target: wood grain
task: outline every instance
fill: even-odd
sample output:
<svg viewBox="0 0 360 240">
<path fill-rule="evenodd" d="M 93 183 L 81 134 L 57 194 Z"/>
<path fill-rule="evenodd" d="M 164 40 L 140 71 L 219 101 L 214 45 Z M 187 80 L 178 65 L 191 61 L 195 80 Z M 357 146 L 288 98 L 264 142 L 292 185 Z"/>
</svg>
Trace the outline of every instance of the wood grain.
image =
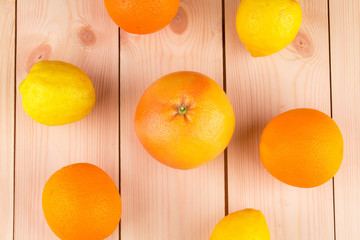
<svg viewBox="0 0 360 240">
<path fill-rule="evenodd" d="M 109 239 L 136 240 L 197 240 L 208 239 L 215 224 L 225 215 L 224 156 L 220 156 L 210 163 L 197 169 L 187 171 L 175 170 L 162 165 L 148 155 L 135 136 L 133 121 L 136 106 L 144 90 L 155 80 L 168 73 L 181 70 L 199 71 L 210 76 L 221 85 L 225 79 L 227 92 L 233 104 L 237 120 L 235 133 L 228 150 L 228 205 L 230 213 L 248 207 L 260 209 L 266 216 L 272 239 L 281 240 L 360 240 L 360 176 L 360 124 L 360 4 L 358 0 L 339 1 L 329 0 L 329 27 L 327 0 L 300 0 L 304 14 L 301 30 L 294 42 L 281 52 L 265 58 L 252 58 L 238 38 L 235 28 L 235 16 L 240 0 L 225 0 L 225 29 L 222 29 L 221 0 L 181 0 L 181 8 L 172 23 L 160 32 L 141 36 L 121 32 L 120 73 L 119 68 L 119 54 L 118 29 L 107 14 L 102 0 L 49 0 L 17 1 L 17 44 L 15 45 L 15 0 L 0 1 L 0 67 L 0 215 L 0 240 L 21 239 L 32 240 L 57 239 L 45 222 L 41 206 L 42 189 L 47 179 L 59 168 L 75 162 L 88 162 L 96 164 L 106 171 L 118 186 L 121 166 L 121 187 L 123 206 L 121 233 L 117 230 Z M 296 107 L 312 107 L 331 115 L 331 88 L 332 92 L 332 113 L 344 136 L 344 161 L 334 181 L 335 209 L 333 205 L 333 187 L 331 181 L 320 187 L 312 189 L 298 189 L 279 182 L 268 174 L 259 160 L 258 147 L 262 130 L 270 119 L 282 112 Z M 67 61 L 82 68 L 90 76 L 96 89 L 97 103 L 92 113 L 83 120 L 66 126 L 48 127 L 34 122 L 23 110 L 18 87 L 35 62 L 47 59 Z M 222 34 L 225 30 L 226 69 L 222 69 Z M 332 85 L 330 90 L 329 46 L 331 55 L 331 73 Z M 14 114 L 14 89 L 16 93 L 16 106 Z M 121 79 L 119 100 L 119 73 Z M 18 54 L 15 63 L 15 46 Z M 330 47 L 328 36 L 330 27 Z M 16 85 L 14 80 L 16 68 Z"/>
<path fill-rule="evenodd" d="M 14 184 L 14 101 L 14 91 L 15 83 L 14 76 L 15 60 L 14 56 L 15 52 L 15 1 L 0 1 L 0 23 L 1 27 L 0 34 L 0 47 L 1 51 L 0 58 L 0 64 L 1 68 L 0 75 L 0 215 L 2 220 L 0 222 L 0 233 L 1 239 L 8 240 L 13 239 L 13 206 Z"/>
<path fill-rule="evenodd" d="M 42 190 L 47 179 L 56 171 L 62 167 L 75 162 L 89 162 L 97 165 L 107 172 L 118 186 L 119 179 L 119 137 L 118 54 L 118 29 L 107 14 L 102 0 L 91 1 L 83 0 L 74 1 L 58 0 L 38 0 L 34 1 L 19 1 L 17 19 L 18 23 L 17 60 L 16 66 L 17 80 L 17 88 L 35 62 L 48 59 L 65 61 L 80 67 L 88 74 L 94 85 L 97 99 L 96 105 L 91 114 L 81 121 L 69 125 L 53 127 L 41 125 L 32 120 L 24 111 L 22 107 L 20 95 L 17 91 L 16 126 L 16 154 L 15 239 L 39 240 L 44 239 L 57 239 L 46 223 L 42 212 L 41 201 Z M 118 229 L 109 239 L 119 239 Z"/>
<path fill-rule="evenodd" d="M 335 199 L 336 239 L 356 240 L 360 238 L 360 230 L 359 226 L 360 220 L 360 157 L 360 72 L 360 4 L 358 0 L 340 1 L 331 0 L 329 5 L 330 13 L 331 66 L 333 106 L 333 118 L 338 124 L 342 132 L 344 140 L 344 156 L 342 165 L 338 173 L 335 177 Z"/>
<path fill-rule="evenodd" d="M 312 189 L 302 189 L 291 187 L 276 180 L 264 169 L 259 159 L 258 146 L 263 128 L 275 116 L 287 110 L 300 107 L 309 107 L 321 110 L 330 115 L 330 99 L 327 8 L 327 0 L 311 1 L 300 1 L 303 12 L 303 19 L 300 31 L 295 40 L 284 50 L 269 57 L 257 58 L 251 57 L 238 37 L 235 26 L 235 17 L 240 0 L 225 0 L 225 21 L 227 93 L 234 106 L 237 121 L 237 125 L 233 139 L 228 149 L 229 201 L 229 211 L 233 212 L 245 208 L 253 208 L 260 209 L 265 215 L 271 234 L 271 239 L 284 240 L 288 239 L 295 240 L 329 240 L 334 238 L 333 219 L 333 197 L 331 181 L 320 187 Z"/>
<path fill-rule="evenodd" d="M 221 0 L 182 0 L 177 15 L 170 25 L 159 32 L 149 35 L 132 35 L 122 31 L 120 39 L 121 45 L 121 94 L 121 189 L 123 204 L 123 211 L 121 227 L 121 239 L 172 240 L 197 240 L 208 239 L 214 226 L 224 215 L 224 171 L 223 156 L 197 169 L 185 171 L 172 169 L 161 164 L 149 156 L 136 138 L 133 125 L 135 110 L 141 95 L 150 84 L 162 76 L 171 72 L 183 70 L 198 71 L 211 77 L 221 85 L 223 80 L 222 57 L 222 25 Z"/>
</svg>

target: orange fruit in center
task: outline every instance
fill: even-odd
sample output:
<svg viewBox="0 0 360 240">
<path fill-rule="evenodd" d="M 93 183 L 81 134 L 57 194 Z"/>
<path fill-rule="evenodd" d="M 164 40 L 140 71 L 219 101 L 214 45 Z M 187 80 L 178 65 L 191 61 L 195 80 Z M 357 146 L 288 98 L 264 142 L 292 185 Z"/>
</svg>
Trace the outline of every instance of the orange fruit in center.
<svg viewBox="0 0 360 240">
<path fill-rule="evenodd" d="M 192 72 L 176 72 L 168 75 L 161 78 L 151 85 L 145 92 L 141 98 L 136 110 L 135 119 L 135 129 L 137 136 L 144 147 L 155 159 L 168 166 L 180 169 L 189 169 L 197 167 L 210 161 L 220 154 L 226 147 L 229 143 L 234 131 L 235 123 L 234 113 L 231 104 L 222 88 L 214 81 L 203 74 Z"/>
<path fill-rule="evenodd" d="M 113 20 L 119 27 L 128 32 L 136 34 L 146 34 L 155 32 L 163 28 L 169 24 L 176 15 L 179 7 L 179 0 L 109 0 L 104 0 L 107 11 Z"/>
<path fill-rule="evenodd" d="M 279 180 L 293 186 L 308 188 L 318 186 L 330 180 L 336 173 L 339 169 L 342 161 L 343 153 L 343 140 L 341 132 L 335 122 L 327 115 L 319 111 L 312 109 L 295 109 L 281 114 L 270 121 L 262 133 L 260 145 L 260 157 L 263 164 L 270 174 Z"/>
<path fill-rule="evenodd" d="M 57 171 L 50 177 L 46 183 L 43 191 L 42 200 L 43 211 L 47 222 L 53 232 L 62 240 L 101 240 L 111 235 L 115 230 L 119 223 L 121 215 L 121 199 L 117 187 L 108 175 L 101 169 L 94 165 L 85 163 L 79 163 L 67 166 Z"/>
</svg>

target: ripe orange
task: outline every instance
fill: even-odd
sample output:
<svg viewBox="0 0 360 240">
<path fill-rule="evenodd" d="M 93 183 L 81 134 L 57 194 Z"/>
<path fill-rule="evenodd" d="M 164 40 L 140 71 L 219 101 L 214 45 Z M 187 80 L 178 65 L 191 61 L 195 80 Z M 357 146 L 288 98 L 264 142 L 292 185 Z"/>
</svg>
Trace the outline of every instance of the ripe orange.
<svg viewBox="0 0 360 240">
<path fill-rule="evenodd" d="M 121 201 L 119 193 L 116 186 L 109 176 L 101 169 L 91 164 L 83 163 L 78 163 L 63 168 L 54 173 L 47 181 L 43 190 L 42 201 L 43 211 L 47 222 L 51 229 L 60 239 L 67 240 L 78 240 L 82 239 L 91 240 L 100 240 L 105 238 L 115 231 L 119 223 L 121 215 Z"/>
<path fill-rule="evenodd" d="M 137 136 L 142 144 L 149 154 L 160 162 L 171 167 L 181 169 L 189 169 L 197 167 L 210 161 L 220 154 L 226 147 L 229 143 L 233 133 L 235 125 L 234 113 L 230 102 L 221 87 L 214 81 L 202 74 L 193 72 L 177 72 L 164 76 L 151 85 L 145 92 L 141 98 L 136 110 L 135 119 L 135 129 Z"/>
<path fill-rule="evenodd" d="M 179 0 L 145 0 L 147 1 L 139 0 L 104 0 L 106 8 L 109 14 L 113 20 L 119 27 L 128 32 L 136 34 L 146 34 L 155 32 L 163 28 L 169 24 L 176 15 L 179 7 Z"/>
<path fill-rule="evenodd" d="M 319 111 L 312 109 L 295 109 L 281 114 L 270 121 L 262 133 L 260 145 L 260 157 L 263 164 L 270 174 L 279 180 L 292 186 L 308 188 L 318 186 L 330 180 L 336 173 L 339 169 L 342 161 L 343 153 L 343 140 L 341 132 L 335 122 L 327 115 Z"/>
</svg>

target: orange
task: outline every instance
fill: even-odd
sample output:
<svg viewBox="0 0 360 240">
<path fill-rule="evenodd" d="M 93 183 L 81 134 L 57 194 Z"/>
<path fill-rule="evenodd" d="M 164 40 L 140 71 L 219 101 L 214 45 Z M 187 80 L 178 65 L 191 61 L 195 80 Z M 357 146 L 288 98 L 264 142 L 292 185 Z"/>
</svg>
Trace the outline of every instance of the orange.
<svg viewBox="0 0 360 240">
<path fill-rule="evenodd" d="M 262 133 L 260 145 L 260 157 L 263 164 L 270 174 L 279 180 L 293 186 L 307 188 L 315 187 L 325 183 L 333 177 L 339 169 L 342 161 L 343 153 L 343 140 L 342 135 L 336 123 L 327 115 L 319 111 L 312 109 L 294 109 L 281 114 L 270 121 Z"/>
<path fill-rule="evenodd" d="M 43 191 L 42 200 L 43 211 L 47 222 L 53 232 L 62 240 L 101 240 L 112 234 L 118 226 L 121 215 L 121 201 L 119 193 L 116 186 L 109 176 L 102 170 L 95 165 L 84 163 L 79 163 L 64 167 L 53 174 L 46 183 Z"/>
<path fill-rule="evenodd" d="M 168 166 L 179 169 L 191 169 L 202 165 L 210 161 L 220 154 L 228 145 L 234 131 L 235 121 L 233 109 L 231 104 L 222 88 L 214 81 L 208 77 L 202 74 L 194 72 L 177 72 L 165 76 L 153 83 L 144 93 L 140 100 L 136 110 L 134 123 L 137 136 L 141 143 L 151 156 L 160 162 Z"/>
<path fill-rule="evenodd" d="M 126 31 L 130 33 L 139 34 L 146 34 L 155 32 L 163 28 L 169 24 L 176 15 L 179 7 L 179 0 L 108 0 L 104 0 L 106 8 L 109 14 L 115 23 L 121 28 Z"/>
</svg>

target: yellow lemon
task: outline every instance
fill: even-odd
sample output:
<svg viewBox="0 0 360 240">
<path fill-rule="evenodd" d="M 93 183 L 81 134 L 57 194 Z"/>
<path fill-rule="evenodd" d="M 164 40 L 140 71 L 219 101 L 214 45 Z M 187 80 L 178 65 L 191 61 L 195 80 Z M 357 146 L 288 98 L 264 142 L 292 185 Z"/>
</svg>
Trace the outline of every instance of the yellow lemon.
<svg viewBox="0 0 360 240">
<path fill-rule="evenodd" d="M 90 113 L 95 104 L 95 91 L 91 81 L 84 71 L 77 67 L 68 63 L 57 61 L 41 61 L 33 66 L 27 77 L 20 85 L 19 90 L 22 97 L 22 104 L 26 113 L 36 121 L 45 125 L 52 126 L 68 124 L 82 119 Z"/>
<path fill-rule="evenodd" d="M 236 18 L 236 27 L 240 39 L 245 45 L 250 54 L 254 57 L 268 56 L 281 50 L 293 41 L 296 36 L 301 24 L 302 14 L 300 4 L 295 0 L 242 0 L 239 6 Z"/>
<path fill-rule="evenodd" d="M 230 214 L 221 220 L 215 227 L 211 235 L 210 240 L 270 240 L 270 233 L 264 216 L 261 211 L 253 209 L 245 209 Z"/>
</svg>

